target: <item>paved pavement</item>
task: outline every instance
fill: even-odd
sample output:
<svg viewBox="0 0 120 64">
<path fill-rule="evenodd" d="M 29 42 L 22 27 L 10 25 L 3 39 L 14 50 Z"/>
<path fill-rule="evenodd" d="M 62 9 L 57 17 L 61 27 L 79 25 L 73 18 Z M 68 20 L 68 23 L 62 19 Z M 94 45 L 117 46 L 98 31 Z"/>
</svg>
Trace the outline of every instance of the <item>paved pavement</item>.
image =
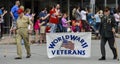
<svg viewBox="0 0 120 64">
<path fill-rule="evenodd" d="M 111 51 L 107 43 L 106 45 L 106 49 L 107 59 L 104 61 L 98 61 L 98 59 L 101 55 L 100 53 L 100 49 L 99 44 L 100 46 L 100 41 L 98 40 L 92 40 L 92 50 L 91 54 L 92 54 L 90 58 L 84 59 L 86 58 L 76 58 L 68 57 L 70 58 L 66 57 L 68 58 L 61 57 L 57 57 L 52 59 L 48 59 L 47 54 L 46 48 L 46 44 L 39 45 L 37 44 L 32 44 L 31 46 L 31 50 L 32 54 L 31 58 L 27 59 L 25 57 L 26 55 L 24 45 L 23 48 L 23 59 L 21 60 L 14 60 L 14 57 L 16 57 L 16 46 L 12 44 L 13 45 L 0 45 L 0 64 L 120 64 L 120 60 L 119 62 L 116 60 L 112 60 L 113 56 Z M 116 42 L 119 48 L 119 56 L 120 54 L 120 39 L 118 38 L 116 38 Z M 6 40 L 6 42 L 9 42 L 9 40 Z M 7 48 L 7 54 L 5 51 Z M 6 55 L 8 56 L 4 57 L 5 53 Z"/>
</svg>

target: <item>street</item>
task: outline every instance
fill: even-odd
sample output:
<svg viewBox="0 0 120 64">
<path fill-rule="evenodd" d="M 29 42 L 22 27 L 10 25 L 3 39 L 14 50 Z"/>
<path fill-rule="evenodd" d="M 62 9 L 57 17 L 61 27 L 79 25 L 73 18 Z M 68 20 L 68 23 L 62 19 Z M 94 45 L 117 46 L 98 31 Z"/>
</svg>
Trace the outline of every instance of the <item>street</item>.
<svg viewBox="0 0 120 64">
<path fill-rule="evenodd" d="M 111 59 L 113 58 L 112 52 L 109 47 L 107 43 L 106 46 L 106 56 L 107 54 L 106 59 L 105 61 L 100 61 L 97 59 L 101 57 L 100 50 L 100 40 L 92 40 L 91 56 L 90 58 L 80 58 L 66 57 L 68 58 L 64 57 L 58 57 L 51 59 L 50 60 L 47 56 L 46 44 L 39 45 L 37 44 L 32 44 L 31 47 L 31 51 L 32 55 L 31 58 L 27 59 L 25 58 L 26 56 L 24 45 L 22 48 L 23 48 L 23 56 L 22 60 L 16 60 L 13 58 L 17 56 L 16 50 L 16 46 L 12 44 L 13 45 L 0 45 L 0 64 L 119 64 L 120 62 L 119 60 L 119 62 L 116 60 Z M 120 56 L 120 39 L 116 38 L 116 42 L 119 49 L 118 51 Z M 6 57 L 3 56 L 6 54 Z M 6 53 L 5 51 L 6 49 Z"/>
</svg>

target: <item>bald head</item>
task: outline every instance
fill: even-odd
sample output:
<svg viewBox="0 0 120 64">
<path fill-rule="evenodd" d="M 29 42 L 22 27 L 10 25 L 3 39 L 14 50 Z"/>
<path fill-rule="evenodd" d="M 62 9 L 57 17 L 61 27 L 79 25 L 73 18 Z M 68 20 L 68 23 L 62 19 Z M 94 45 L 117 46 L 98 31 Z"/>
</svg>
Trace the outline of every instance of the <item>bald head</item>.
<svg viewBox="0 0 120 64">
<path fill-rule="evenodd" d="M 16 1 L 15 4 L 16 5 L 20 6 L 18 5 L 20 5 L 20 1 Z"/>
<path fill-rule="evenodd" d="M 60 8 L 60 4 L 57 4 L 56 7 L 58 10 Z"/>
</svg>

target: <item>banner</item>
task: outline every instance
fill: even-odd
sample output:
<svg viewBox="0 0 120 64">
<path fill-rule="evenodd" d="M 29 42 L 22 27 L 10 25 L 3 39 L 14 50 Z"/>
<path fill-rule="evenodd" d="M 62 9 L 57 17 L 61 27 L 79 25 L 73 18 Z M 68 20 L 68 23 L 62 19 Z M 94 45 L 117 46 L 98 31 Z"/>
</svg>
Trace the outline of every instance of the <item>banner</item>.
<svg viewBox="0 0 120 64">
<path fill-rule="evenodd" d="M 91 32 L 82 32 L 80 33 L 48 33 L 46 34 L 47 42 L 47 52 L 48 58 L 59 57 L 57 56 L 71 57 L 69 56 L 74 57 L 78 57 L 87 58 L 91 56 Z"/>
</svg>

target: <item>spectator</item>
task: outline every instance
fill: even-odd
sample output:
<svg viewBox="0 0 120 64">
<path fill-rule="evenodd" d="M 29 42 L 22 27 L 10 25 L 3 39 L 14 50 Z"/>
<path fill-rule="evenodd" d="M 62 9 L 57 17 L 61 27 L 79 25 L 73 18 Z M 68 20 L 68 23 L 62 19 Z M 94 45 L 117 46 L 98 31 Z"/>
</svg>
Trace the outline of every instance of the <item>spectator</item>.
<svg viewBox="0 0 120 64">
<path fill-rule="evenodd" d="M 81 20 L 79 21 L 73 20 L 72 23 L 72 27 L 71 27 L 73 32 L 81 32 L 82 26 L 82 21 Z"/>
<path fill-rule="evenodd" d="M 12 17 L 12 25 L 10 31 L 12 31 L 14 34 L 15 37 L 16 24 L 16 21 L 18 17 L 19 13 L 18 15 L 19 4 L 20 6 L 20 1 L 16 1 L 15 4 L 11 9 L 10 13 Z"/>
<path fill-rule="evenodd" d="M 34 19 L 35 14 L 34 13 L 30 14 L 31 13 L 31 9 L 27 8 L 25 11 L 25 16 L 29 17 L 29 18 L 33 23 Z M 31 25 L 28 25 L 29 35 L 29 43 L 31 43 L 31 39 L 32 41 L 31 36 L 33 29 L 32 27 L 31 29 Z"/>
<path fill-rule="evenodd" d="M 101 13 L 99 15 L 101 19 L 103 16 L 103 10 L 98 11 Z"/>
<path fill-rule="evenodd" d="M 74 7 L 72 11 L 72 16 L 73 20 L 75 20 L 76 10 L 78 10 Z"/>
<path fill-rule="evenodd" d="M 59 18 L 58 22 L 57 27 L 57 32 L 63 32 L 62 21 L 61 23 L 62 14 L 60 8 L 60 4 L 56 4 L 56 7 L 55 7 L 58 12 L 58 20 Z"/>
<path fill-rule="evenodd" d="M 8 12 L 5 10 L 4 11 L 4 7 L 1 7 L 0 10 L 0 38 L 3 39 L 4 39 L 3 35 L 4 25 L 4 17 L 3 19 L 4 15 Z"/>
<path fill-rule="evenodd" d="M 38 16 L 34 26 L 35 34 L 35 43 L 39 43 L 39 35 L 40 23 L 40 18 Z"/>
<path fill-rule="evenodd" d="M 68 14 L 64 13 L 62 19 L 61 18 L 63 29 L 64 32 L 67 32 L 67 29 L 70 28 L 70 24 L 68 24 L 72 21 L 69 21 L 71 20 L 67 21 L 67 15 Z"/>
<path fill-rule="evenodd" d="M 27 8 L 25 11 L 25 16 L 29 17 L 29 18 L 33 23 L 34 19 L 35 14 L 34 13 L 30 14 L 31 13 L 31 9 Z M 30 28 L 30 25 L 28 26 L 29 34 L 32 34 L 32 30 L 34 30 Z"/>
<path fill-rule="evenodd" d="M 3 13 L 4 7 L 2 7 L 4 6 L 0 7 L 0 15 L 4 14 Z"/>
<path fill-rule="evenodd" d="M 99 36 L 99 29 L 101 21 L 100 15 L 100 11 L 97 11 L 94 17 L 95 17 L 95 21 L 96 23 L 95 27 L 96 31 L 96 37 L 98 40 Z"/>
<path fill-rule="evenodd" d="M 78 5 L 78 7 L 75 13 L 75 19 L 78 21 L 82 20 L 81 19 L 80 7 Z"/>
<path fill-rule="evenodd" d="M 88 12 L 84 7 L 81 11 L 81 20 L 83 25 L 81 31 L 83 31 L 84 32 L 89 30 L 87 22 L 87 16 Z"/>
<path fill-rule="evenodd" d="M 56 8 L 57 7 L 59 6 L 56 6 L 56 7 L 54 5 L 50 11 L 50 16 L 49 23 L 51 27 L 50 29 L 50 33 L 55 33 L 57 28 L 57 24 L 59 23 L 59 17 L 58 19 L 60 10 Z"/>
<path fill-rule="evenodd" d="M 42 9 L 42 10 L 39 15 L 40 19 L 41 26 L 40 29 L 40 41 L 41 45 L 44 41 L 45 44 L 46 40 L 46 33 L 45 35 L 46 31 L 46 27 L 48 22 L 48 18 L 50 14 L 47 13 L 47 9 L 46 8 Z"/>
<path fill-rule="evenodd" d="M 116 10 L 115 14 L 114 15 L 117 26 L 116 27 L 116 33 L 118 33 L 118 27 L 120 20 L 120 14 L 119 10 Z"/>
<path fill-rule="evenodd" d="M 92 14 L 92 9 L 89 9 L 87 16 L 87 20 L 90 25 L 94 27 L 92 28 L 95 28 L 95 20 L 93 12 Z"/>
<path fill-rule="evenodd" d="M 33 22 L 34 20 L 35 13 L 29 14 L 31 13 L 31 9 L 27 8 L 25 11 L 25 16 L 28 16 L 31 21 Z"/>
</svg>

